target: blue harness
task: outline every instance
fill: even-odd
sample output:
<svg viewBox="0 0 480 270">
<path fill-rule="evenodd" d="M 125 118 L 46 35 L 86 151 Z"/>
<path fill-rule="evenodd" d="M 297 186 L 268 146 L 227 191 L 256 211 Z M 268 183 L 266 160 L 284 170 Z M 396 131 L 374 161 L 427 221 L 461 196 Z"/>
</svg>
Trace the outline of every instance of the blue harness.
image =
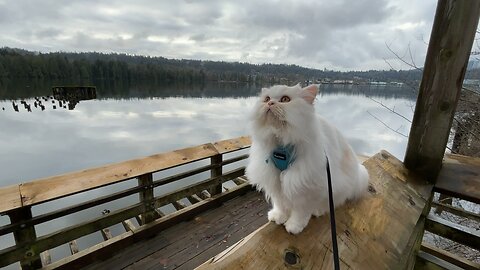
<svg viewBox="0 0 480 270">
<path fill-rule="evenodd" d="M 282 171 L 286 170 L 289 166 L 291 164 L 295 161 L 295 155 L 294 150 L 295 150 L 294 146 L 289 144 L 290 145 L 283 146 L 279 146 L 273 150 L 269 158 L 265 160 L 268 164 L 270 159 L 274 164 L 276 168 Z"/>
</svg>

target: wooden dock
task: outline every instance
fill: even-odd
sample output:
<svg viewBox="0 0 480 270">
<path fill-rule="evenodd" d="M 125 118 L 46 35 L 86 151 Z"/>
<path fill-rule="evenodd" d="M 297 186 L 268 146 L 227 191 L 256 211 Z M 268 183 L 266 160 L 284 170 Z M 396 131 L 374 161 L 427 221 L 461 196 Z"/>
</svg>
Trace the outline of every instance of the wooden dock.
<svg viewBox="0 0 480 270">
<path fill-rule="evenodd" d="M 166 269 L 191 269 L 207 262 L 201 268 L 228 269 L 234 264 L 249 269 L 278 269 L 284 262 L 285 252 L 292 252 L 299 260 L 292 268 L 316 269 L 329 268 L 331 264 L 328 216 L 312 219 L 305 232 L 297 236 L 288 235 L 283 227 L 267 222 L 266 213 L 269 207 L 262 195 L 252 190 L 245 178 L 242 163 L 248 156 L 244 153 L 250 145 L 249 137 L 241 137 L 236 139 L 221 141 L 138 159 L 34 181 L 0 189 L 0 196 L 5 199 L 0 203 L 0 213 L 10 216 L 11 223 L 0 227 L 0 235 L 13 235 L 17 244 L 0 250 L 0 267 L 20 261 L 22 269 L 155 269 L 159 267 Z M 343 269 L 379 269 L 401 264 L 410 269 L 418 259 L 420 264 L 428 265 L 440 261 L 451 264 L 474 267 L 479 265 L 420 242 L 424 229 L 478 249 L 479 235 L 474 230 L 447 222 L 429 212 L 433 190 L 476 202 L 480 200 L 478 192 L 480 160 L 454 155 L 447 157 L 437 186 L 425 182 L 421 177 L 405 168 L 402 162 L 383 150 L 382 152 L 364 161 L 371 174 L 369 194 L 359 202 L 349 203 L 337 210 L 337 229 Z M 138 202 L 123 208 L 93 215 L 89 219 L 38 237 L 35 226 L 114 201 L 138 193 Z M 125 181 L 135 181 L 136 185 L 64 206 L 46 213 L 34 215 L 30 207 L 53 202 Z M 154 195 L 165 186 L 205 172 L 210 172 L 210 177 L 201 181 L 189 182 L 166 194 Z M 95 234 L 102 238 L 101 242 L 88 247 L 79 247 L 79 238 Z M 50 251 L 61 246 L 67 247 L 70 255 L 52 262 Z M 442 206 L 448 211 L 475 218 L 476 214 L 450 206 Z M 152 173 L 172 169 L 182 169 L 177 173 L 157 179 Z M 124 232 L 112 235 L 112 227 L 122 225 Z M 257 254 L 270 254 L 268 260 L 253 257 Z M 167 214 L 161 209 L 168 205 L 175 210 Z M 448 185 L 454 180 L 462 185 Z M 437 208 L 442 202 L 432 202 Z M 320 258 L 311 254 L 323 254 Z M 227 164 L 230 170 L 225 172 Z"/>
<path fill-rule="evenodd" d="M 52 89 L 53 95 L 55 99 L 60 100 L 72 100 L 77 101 L 84 100 L 95 99 L 97 95 L 95 86 L 53 86 Z"/>
<path fill-rule="evenodd" d="M 9 216 L 9 224 L 0 226 L 0 237 L 13 238 L 15 243 L 0 250 L 0 267 L 18 263 L 22 269 L 111 269 L 191 269 L 204 262 L 198 269 L 333 269 L 327 216 L 312 219 L 304 232 L 295 236 L 287 234 L 283 227 L 271 223 L 264 224 L 267 205 L 252 189 L 244 177 L 244 160 L 249 157 L 245 150 L 251 145 L 248 136 L 235 139 L 216 142 L 86 170 L 0 188 L 0 214 Z M 370 173 L 369 194 L 357 202 L 350 202 L 336 210 L 341 269 L 480 269 L 478 262 L 468 260 L 458 255 L 423 242 L 423 234 L 427 231 L 478 251 L 480 250 L 480 233 L 476 229 L 446 220 L 432 212 L 431 207 L 474 221 L 480 220 L 479 215 L 435 199 L 434 192 L 479 204 L 480 200 L 480 159 L 454 155 L 445 155 L 445 149 L 476 29 L 480 12 L 480 2 L 463 0 L 439 0 L 404 163 L 384 150 L 363 162 Z M 113 202 L 121 202 L 136 195 L 137 200 L 117 209 L 105 210 L 43 235 L 38 235 L 38 226 Z M 82 238 L 93 235 L 102 236 L 102 242 L 81 248 L 78 244 Z M 50 252 L 61 247 L 68 248 L 70 254 L 52 262 Z M 40 207 L 55 204 L 55 209 L 39 213 L 32 211 L 32 207 Z M 111 234 L 115 226 L 122 226 L 125 230 L 115 235 Z M 161 210 L 168 206 L 176 210 L 166 214 Z M 99 192 L 88 199 L 89 192 Z M 171 183 L 179 184 L 173 190 Z"/>
</svg>

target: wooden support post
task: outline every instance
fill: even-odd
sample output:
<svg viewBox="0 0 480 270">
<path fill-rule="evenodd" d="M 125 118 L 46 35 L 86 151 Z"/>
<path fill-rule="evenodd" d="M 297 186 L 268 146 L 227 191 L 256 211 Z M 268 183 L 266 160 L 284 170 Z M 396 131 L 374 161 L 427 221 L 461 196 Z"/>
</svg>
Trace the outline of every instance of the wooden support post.
<svg viewBox="0 0 480 270">
<path fill-rule="evenodd" d="M 105 228 L 101 230 L 101 232 L 102 236 L 105 241 L 112 238 L 113 237 L 109 228 Z"/>
<path fill-rule="evenodd" d="M 51 263 L 51 258 L 50 254 L 48 250 L 45 251 L 40 254 L 40 255 L 43 266 L 46 266 Z"/>
<path fill-rule="evenodd" d="M 186 208 L 187 206 L 186 204 L 179 200 L 177 201 L 173 201 L 172 204 L 176 210 L 180 210 Z"/>
<path fill-rule="evenodd" d="M 122 221 L 122 224 L 126 232 L 131 231 L 133 232 L 135 229 L 136 228 L 134 224 L 129 220 L 126 220 Z"/>
<path fill-rule="evenodd" d="M 430 181 L 434 182 L 440 170 L 454 114 L 459 97 L 480 14 L 480 1 L 456 0 L 439 0 L 436 12 L 420 87 L 404 162 L 407 168 L 418 172 L 424 176 Z"/>
<path fill-rule="evenodd" d="M 153 187 L 153 177 L 152 173 L 148 173 L 138 177 L 138 184 L 145 187 L 139 194 L 140 201 L 144 204 L 145 208 L 145 212 L 141 216 L 141 226 L 152 221 L 155 220 L 156 214 L 153 200 L 154 196 Z"/>
<path fill-rule="evenodd" d="M 32 243 L 36 240 L 36 234 L 34 226 L 22 226 L 21 229 L 17 230 L 13 233 L 14 235 L 15 242 L 17 246 L 26 246 L 25 250 L 24 259 L 20 261 L 21 269 L 25 270 L 28 269 L 37 269 L 42 267 L 40 255 L 27 244 Z M 31 207 L 23 207 L 9 213 L 8 213 L 11 223 L 17 223 L 32 219 Z"/>
<path fill-rule="evenodd" d="M 76 240 L 73 240 L 69 242 L 69 248 L 72 255 L 73 255 L 79 252 L 79 250 L 78 245 Z"/>
<path fill-rule="evenodd" d="M 222 165 L 221 167 L 222 159 L 222 155 L 220 154 L 216 155 L 211 157 L 211 164 L 214 165 L 219 165 L 216 167 L 212 168 L 211 172 L 211 176 L 212 178 L 217 177 L 222 175 Z M 222 193 L 222 183 L 220 183 L 214 187 L 210 190 L 210 193 L 212 196 L 218 194 Z"/>
<path fill-rule="evenodd" d="M 197 194 L 202 200 L 203 200 L 207 199 L 211 197 L 211 195 L 208 191 L 204 190 L 203 191 Z"/>
</svg>

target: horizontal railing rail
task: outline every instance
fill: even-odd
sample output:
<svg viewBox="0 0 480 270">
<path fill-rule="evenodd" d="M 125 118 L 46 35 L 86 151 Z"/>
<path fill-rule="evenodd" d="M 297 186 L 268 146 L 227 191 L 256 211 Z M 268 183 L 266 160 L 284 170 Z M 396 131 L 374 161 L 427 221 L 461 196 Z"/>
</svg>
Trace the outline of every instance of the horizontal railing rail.
<svg viewBox="0 0 480 270">
<path fill-rule="evenodd" d="M 251 142 L 249 137 L 239 137 L 239 138 L 201 145 L 146 157 L 117 163 L 81 171 L 46 178 L 1 188 L 0 189 L 0 196 L 5 199 L 0 202 L 0 213 L 4 213 L 21 207 L 31 205 L 31 206 L 67 196 L 117 183 L 140 176 L 145 174 L 158 172 L 205 159 L 215 156 L 243 149 L 249 147 Z"/>
<path fill-rule="evenodd" d="M 0 226 L 0 236 L 13 234 L 16 245 L 0 250 L 0 267 L 20 261 L 22 269 L 36 269 L 52 262 L 48 251 L 68 242 L 71 255 L 79 253 L 77 239 L 99 231 L 105 241 L 113 238 L 108 227 L 120 224 L 128 231 L 134 230 L 135 225 L 129 220 L 133 218 L 142 226 L 165 216 L 159 208 L 171 203 L 176 210 L 181 210 L 187 207 L 181 200 L 185 199 L 193 205 L 198 204 L 209 197 L 230 190 L 222 185 L 229 180 L 239 187 L 244 186 L 245 180 L 239 178 L 245 174 L 245 167 L 239 166 L 227 172 L 223 172 L 223 167 L 249 158 L 247 154 L 241 154 L 224 159 L 223 155 L 250 147 L 250 140 L 247 136 L 235 139 L 222 141 L 151 156 L 72 173 L 51 177 L 0 189 L 0 194 L 9 199 L 0 202 L 0 214 L 10 216 L 10 224 Z M 127 197 L 134 194 L 139 194 L 139 202 L 108 213 L 37 237 L 35 226 Z M 138 185 L 95 198 L 77 202 L 72 205 L 37 215 L 32 214 L 32 206 L 41 206 L 45 203 L 137 178 Z M 159 187 L 210 171 L 210 177 L 204 180 L 187 183 L 183 182 L 183 186 L 165 194 L 154 196 L 154 190 Z M 153 173 L 159 172 L 210 158 L 210 164 L 187 170 L 187 166 L 181 172 L 154 180 Z"/>
<path fill-rule="evenodd" d="M 434 192 L 438 193 L 431 202 L 431 209 L 425 220 L 425 231 L 430 234 L 429 238 L 437 239 L 441 244 L 435 247 L 436 242 L 421 242 L 421 250 L 418 255 L 418 263 L 423 267 L 432 266 L 448 269 L 460 268 L 463 269 L 480 269 L 480 264 L 472 260 L 466 257 L 475 257 L 474 253 L 467 256 L 466 252 L 471 248 L 478 251 L 480 240 L 480 234 L 474 225 L 480 221 L 480 214 L 473 212 L 473 208 L 462 209 L 460 202 L 463 201 L 470 205 L 480 203 L 480 195 L 477 187 L 480 183 L 478 176 L 480 172 L 480 158 L 470 157 L 452 154 L 447 154 L 444 159 L 443 166 L 438 179 L 433 188 Z"/>
</svg>

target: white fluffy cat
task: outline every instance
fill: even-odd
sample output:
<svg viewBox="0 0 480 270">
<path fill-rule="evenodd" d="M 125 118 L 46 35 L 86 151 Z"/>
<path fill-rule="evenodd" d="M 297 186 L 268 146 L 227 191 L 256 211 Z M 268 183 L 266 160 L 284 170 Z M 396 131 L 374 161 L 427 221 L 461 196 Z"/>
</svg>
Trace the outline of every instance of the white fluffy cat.
<svg viewBox="0 0 480 270">
<path fill-rule="evenodd" d="M 273 208 L 268 212 L 268 219 L 279 224 L 284 224 L 287 231 L 293 234 L 298 234 L 306 227 L 310 219 L 311 215 L 320 216 L 329 211 L 326 166 L 326 156 L 328 156 L 331 171 L 333 195 L 335 206 L 343 204 L 346 200 L 360 197 L 367 189 L 369 176 L 366 168 L 359 163 L 351 147 L 337 129 L 315 114 L 313 103 L 319 89 L 315 84 L 304 88 L 299 85 L 291 87 L 280 85 L 269 88 L 263 88 L 259 99 L 256 103 L 251 116 L 252 127 L 252 144 L 246 174 L 252 184 L 265 193 L 266 198 L 273 204 Z M 272 161 L 272 151 L 278 147 L 287 145 L 293 145 L 294 160 L 286 170 L 280 171 Z"/>
</svg>

